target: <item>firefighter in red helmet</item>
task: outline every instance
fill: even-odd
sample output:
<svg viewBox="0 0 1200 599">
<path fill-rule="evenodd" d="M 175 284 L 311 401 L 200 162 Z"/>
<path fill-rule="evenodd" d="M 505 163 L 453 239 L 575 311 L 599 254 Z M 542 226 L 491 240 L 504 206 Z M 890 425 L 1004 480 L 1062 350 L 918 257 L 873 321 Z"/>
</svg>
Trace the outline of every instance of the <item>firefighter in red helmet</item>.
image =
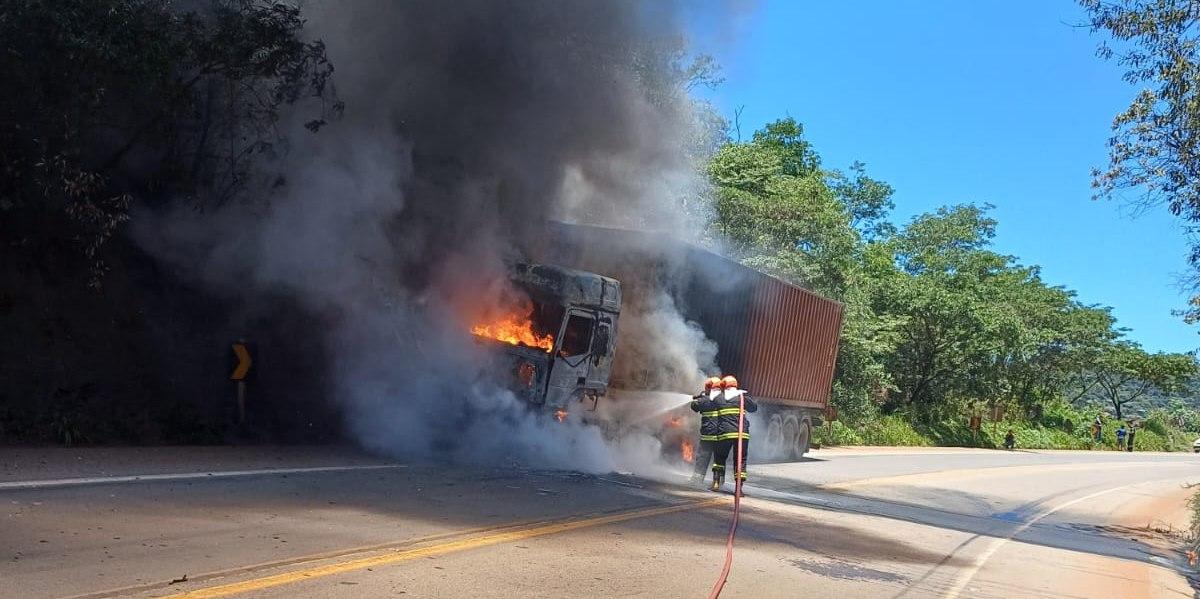
<svg viewBox="0 0 1200 599">
<path fill-rule="evenodd" d="M 706 433 L 706 428 L 712 428 L 712 424 L 702 412 L 700 431 L 701 437 L 694 460 L 694 471 L 692 477 L 693 484 L 703 481 L 710 462 L 714 454 L 715 442 L 705 439 Z M 722 392 L 721 385 L 722 378 L 714 376 L 706 379 L 703 392 L 693 397 L 690 407 L 693 411 L 701 412 L 700 406 L 714 399 Z"/>
<path fill-rule="evenodd" d="M 746 475 L 746 460 L 750 435 L 749 420 L 742 418 L 741 407 L 748 413 L 757 412 L 758 405 L 740 388 L 736 377 L 730 375 L 724 377 L 721 382 L 722 392 L 704 406 L 705 410 L 701 412 L 702 418 L 706 413 L 715 420 L 715 425 L 708 434 L 702 434 L 702 439 L 714 442 L 714 458 L 713 469 L 714 479 L 711 490 L 719 491 L 725 479 L 726 462 L 732 452 L 737 462 L 737 444 L 741 444 L 741 461 L 735 467 L 744 482 Z M 739 433 L 739 419 L 742 419 L 742 429 Z"/>
<path fill-rule="evenodd" d="M 691 404 L 691 409 L 701 414 L 701 445 L 707 445 L 714 454 L 712 491 L 719 491 L 723 484 L 728 457 L 731 451 L 736 451 L 735 442 L 740 440 L 742 447 L 742 461 L 740 470 L 744 481 L 746 454 L 749 436 L 749 420 L 744 421 L 742 432 L 738 432 L 741 401 L 738 397 L 744 397 L 745 412 L 757 412 L 757 404 L 743 391 L 739 389 L 736 377 L 727 376 L 712 383 L 715 392 L 710 392 L 707 397 L 694 399 Z M 700 467 L 699 459 L 696 464 Z"/>
</svg>

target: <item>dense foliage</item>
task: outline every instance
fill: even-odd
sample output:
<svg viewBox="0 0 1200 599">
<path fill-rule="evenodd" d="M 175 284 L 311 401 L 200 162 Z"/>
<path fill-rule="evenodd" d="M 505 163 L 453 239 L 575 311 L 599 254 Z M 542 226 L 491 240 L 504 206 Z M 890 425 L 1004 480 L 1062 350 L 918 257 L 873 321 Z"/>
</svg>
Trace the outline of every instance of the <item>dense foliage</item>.
<svg viewBox="0 0 1200 599">
<path fill-rule="evenodd" d="M 328 81 L 333 71 L 322 43 L 301 38 L 304 22 L 296 6 L 262 0 L 212 0 L 185 4 L 195 10 L 182 10 L 166 0 L 0 0 L 0 78 L 9 90 L 0 99 L 0 222 L 12 225 L 1 231 L 31 253 L 69 246 L 91 261 L 90 283 L 98 286 L 104 266 L 98 250 L 127 216 L 134 200 L 152 204 L 162 198 L 219 201 L 233 197 L 248 184 L 256 157 L 269 152 L 281 139 L 276 127 L 282 106 L 308 98 L 321 99 L 307 127 L 316 131 L 326 115 L 340 110 Z"/>
<path fill-rule="evenodd" d="M 1116 62 L 1125 69 L 1124 78 L 1130 84 L 1142 86 L 1128 107 L 1114 117 L 1109 143 L 1109 164 L 1093 171 L 1093 184 L 1099 197 L 1117 197 L 1126 191 L 1136 194 L 1145 206 L 1166 205 L 1171 213 L 1184 219 L 1193 233 L 1200 220 L 1200 85 L 1200 2 L 1193 0 L 1079 0 L 1086 11 L 1090 29 L 1107 37 L 1099 46 L 1098 55 Z M 1200 245 L 1194 241 L 1189 259 L 1193 268 L 1190 283 L 1200 293 Z M 1200 321 L 1200 294 L 1196 293 L 1183 314 L 1190 323 Z"/>
<path fill-rule="evenodd" d="M 789 118 L 768 124 L 746 142 L 729 142 L 716 153 L 708 168 L 718 197 L 714 229 L 743 262 L 842 301 L 847 307 L 832 399 L 847 423 L 823 432 L 833 441 L 883 441 L 906 444 L 971 442 L 963 433 L 970 415 L 999 415 L 1009 420 L 1048 425 L 1084 444 L 1090 420 L 1079 410 L 1106 410 L 1116 419 L 1146 415 L 1143 397 L 1180 392 L 1197 370 L 1192 355 L 1149 353 L 1122 336 L 1109 309 L 1081 302 L 1072 291 L 1043 281 L 1040 271 L 994 249 L 992 242 L 997 224 L 989 215 L 989 206 L 957 205 L 918 216 L 899 229 L 888 221 L 892 187 L 868 176 L 862 163 L 853 165 L 849 173 L 824 169 L 819 155 L 803 135 L 802 125 Z M 1022 433 L 1030 443 L 1050 443 L 1032 433 Z M 911 422 L 924 432 L 900 425 Z"/>
</svg>

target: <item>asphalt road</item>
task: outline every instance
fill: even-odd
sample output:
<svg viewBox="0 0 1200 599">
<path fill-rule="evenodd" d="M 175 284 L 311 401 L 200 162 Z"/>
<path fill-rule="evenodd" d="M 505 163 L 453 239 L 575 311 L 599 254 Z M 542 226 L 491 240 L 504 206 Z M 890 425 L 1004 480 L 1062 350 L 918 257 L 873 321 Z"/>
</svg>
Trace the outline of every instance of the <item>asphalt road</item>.
<svg viewBox="0 0 1200 599">
<path fill-rule="evenodd" d="M 0 597 L 523 597 L 705 597 L 721 566 L 732 498 L 687 487 L 683 477 L 658 482 L 629 476 L 397 463 L 330 448 L 167 448 L 159 449 L 0 449 Z M 1194 597 L 1176 546 L 1187 520 L 1185 484 L 1200 482 L 1200 455 L 1146 453 L 848 449 L 819 451 L 802 463 L 753 465 L 732 570 L 723 597 Z"/>
</svg>

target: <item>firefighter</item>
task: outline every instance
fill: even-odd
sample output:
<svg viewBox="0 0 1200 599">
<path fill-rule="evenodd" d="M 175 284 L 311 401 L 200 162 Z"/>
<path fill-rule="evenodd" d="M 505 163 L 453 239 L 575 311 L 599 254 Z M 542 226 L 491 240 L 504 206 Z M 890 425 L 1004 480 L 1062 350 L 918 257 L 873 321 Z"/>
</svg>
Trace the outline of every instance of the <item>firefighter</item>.
<svg viewBox="0 0 1200 599">
<path fill-rule="evenodd" d="M 695 468 L 692 478 L 693 483 L 702 482 L 714 452 L 715 441 L 705 439 L 706 435 L 716 434 L 715 421 L 711 418 L 706 417 L 702 413 L 700 427 L 701 438 L 699 442 L 694 464 Z M 704 383 L 704 392 L 693 397 L 690 407 L 693 411 L 701 412 L 707 409 L 710 402 L 718 397 L 722 393 L 720 377 L 709 377 Z"/>
<path fill-rule="evenodd" d="M 713 471 L 714 479 L 711 490 L 719 491 L 724 482 L 726 465 L 730 453 L 734 452 L 736 462 L 737 441 L 741 444 L 741 465 L 735 463 L 735 469 L 740 471 L 740 479 L 744 481 L 746 477 L 745 468 L 750 435 L 748 419 L 744 419 L 741 433 L 739 433 L 740 402 L 739 396 L 744 399 L 744 410 L 748 413 L 757 411 L 757 405 L 743 390 L 739 389 L 736 377 L 730 375 L 723 378 L 721 382 L 722 393 L 708 406 L 708 415 L 716 421 L 715 434 L 702 435 L 702 440 L 715 441 Z M 706 415 L 703 411 L 702 417 Z"/>
</svg>

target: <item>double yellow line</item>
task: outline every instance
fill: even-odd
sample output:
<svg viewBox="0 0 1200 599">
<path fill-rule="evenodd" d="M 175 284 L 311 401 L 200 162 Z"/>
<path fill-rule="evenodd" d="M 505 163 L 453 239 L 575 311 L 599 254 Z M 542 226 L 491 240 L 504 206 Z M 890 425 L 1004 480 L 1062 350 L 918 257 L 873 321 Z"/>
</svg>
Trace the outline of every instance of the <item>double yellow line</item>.
<svg viewBox="0 0 1200 599">
<path fill-rule="evenodd" d="M 716 506 L 728 502 L 728 498 L 721 497 L 673 505 L 639 509 L 579 519 L 573 519 L 469 537 L 421 547 L 396 551 L 392 553 L 318 566 L 232 583 L 208 587 L 162 597 L 158 599 L 211 599 L 270 588 L 307 580 L 398 563 L 424 557 L 429 557 L 504 543 L 679 512 Z"/>
</svg>

